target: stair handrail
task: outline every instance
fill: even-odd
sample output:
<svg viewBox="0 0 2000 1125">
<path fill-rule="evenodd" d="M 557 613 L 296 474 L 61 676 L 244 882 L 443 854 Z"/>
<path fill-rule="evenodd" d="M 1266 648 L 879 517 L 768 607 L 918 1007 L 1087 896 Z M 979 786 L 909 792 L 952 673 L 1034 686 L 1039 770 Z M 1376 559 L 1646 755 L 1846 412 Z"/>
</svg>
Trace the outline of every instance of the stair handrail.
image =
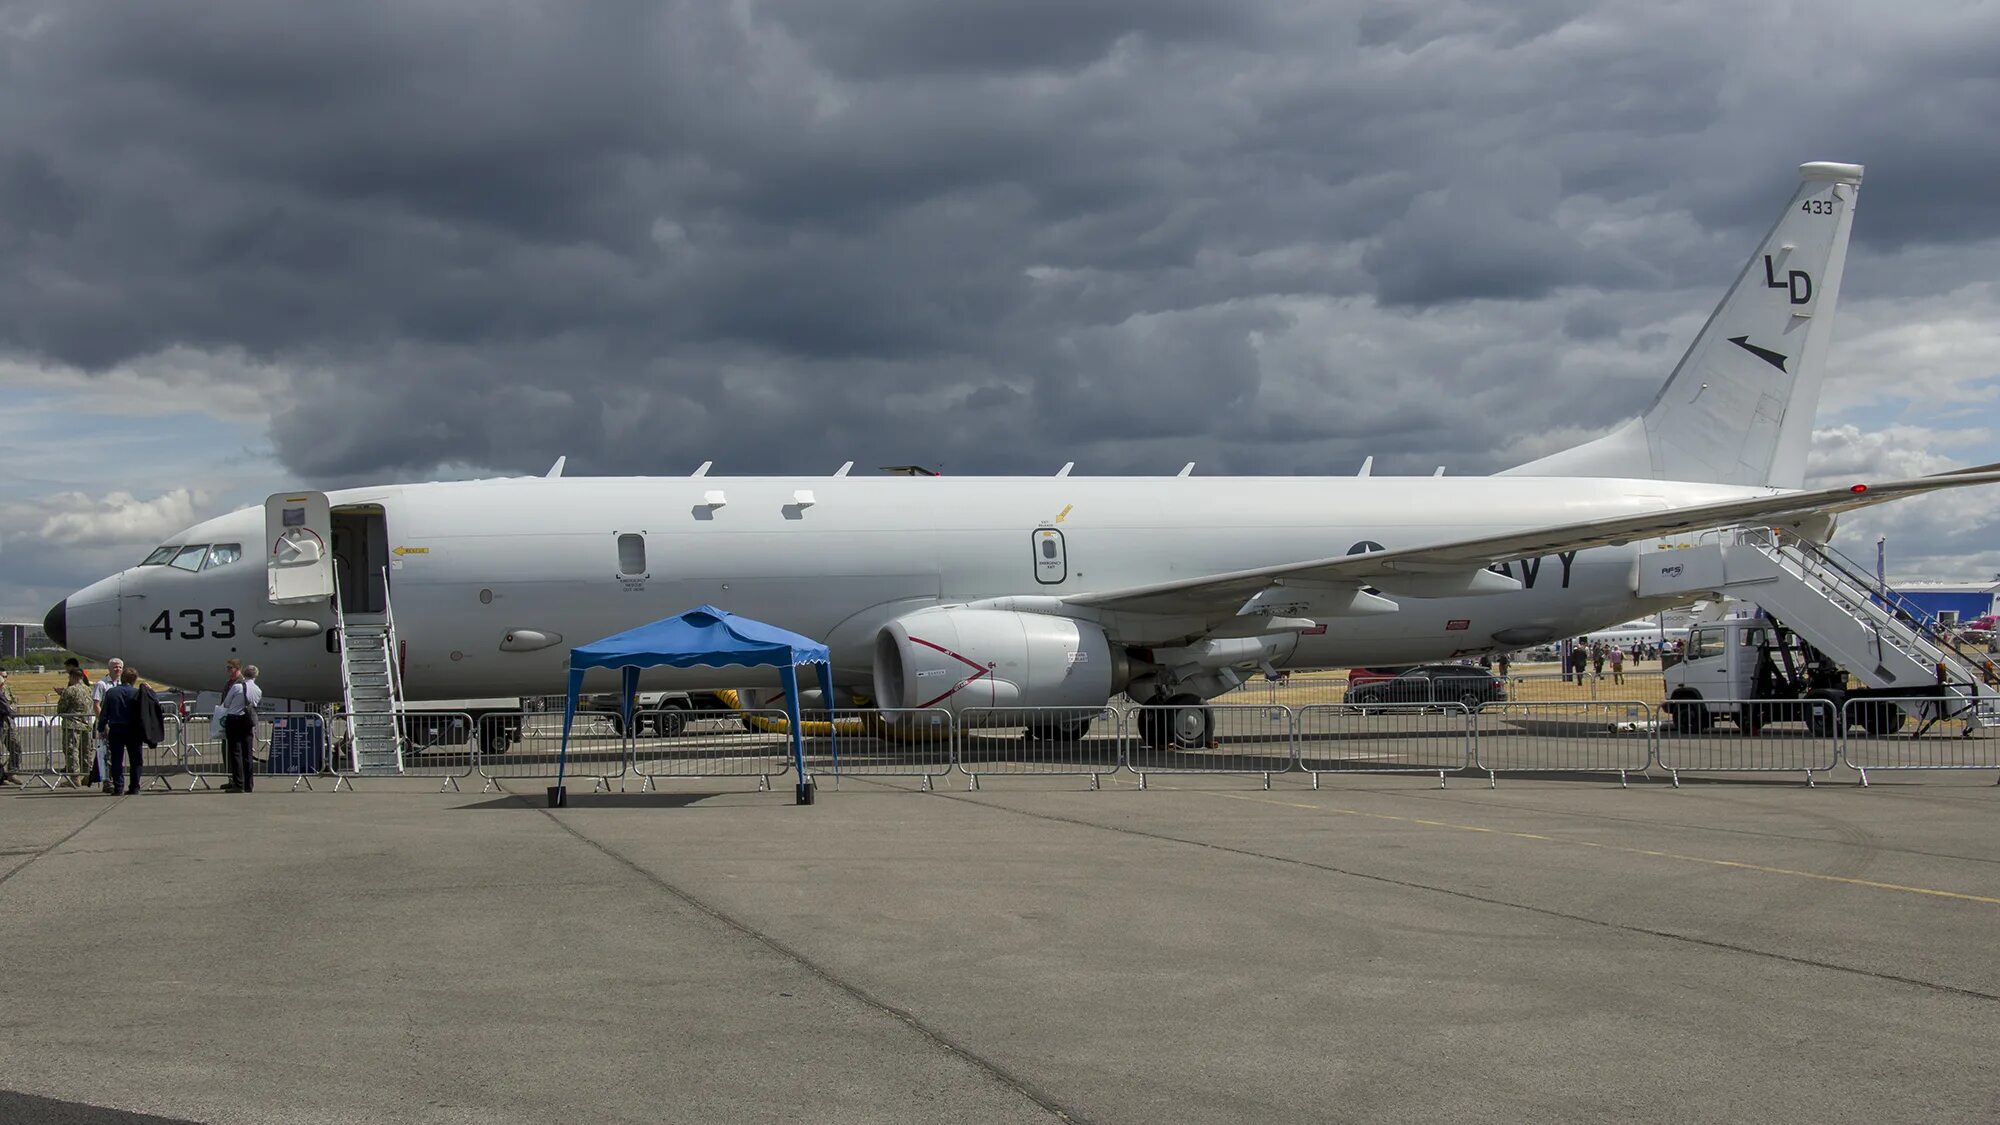
<svg viewBox="0 0 2000 1125">
<path fill-rule="evenodd" d="M 355 735 L 355 709 L 353 684 L 348 661 L 348 637 L 340 591 L 339 570 L 341 563 L 336 555 L 332 561 L 335 579 L 331 598 L 337 644 L 343 703 L 347 725 L 350 768 L 358 770 L 358 740 Z"/>
<path fill-rule="evenodd" d="M 401 736 L 404 711 L 404 688 L 398 653 L 399 645 L 388 581 L 388 570 L 385 566 L 382 571 L 385 630 L 382 636 L 389 689 L 392 730 L 397 736 L 396 742 L 399 769 L 402 755 Z"/>
<path fill-rule="evenodd" d="M 1887 624 L 1907 635 L 1916 656 L 1929 663 L 1959 664 L 1958 673 L 1975 679 L 1981 662 L 1962 648 L 1959 641 L 1929 613 L 1878 579 L 1857 561 L 1828 545 L 1800 539 L 1795 540 L 1801 562 L 1814 570 L 1813 576 L 1841 593 L 1859 607 L 1872 605 L 1877 612 L 1868 615 L 1879 647 L 1884 640 L 1883 626 Z M 1786 545 L 1767 530 L 1759 529 L 1749 537 L 1782 553 Z"/>
<path fill-rule="evenodd" d="M 1829 545 L 1813 545 L 1814 551 L 1829 565 L 1839 570 L 1851 581 L 1865 589 L 1895 616 L 1935 648 L 1956 656 L 1971 669 L 1976 670 L 1981 662 L 1979 656 L 1966 650 L 1961 640 L 1931 613 L 1875 577 L 1860 563 Z"/>
</svg>

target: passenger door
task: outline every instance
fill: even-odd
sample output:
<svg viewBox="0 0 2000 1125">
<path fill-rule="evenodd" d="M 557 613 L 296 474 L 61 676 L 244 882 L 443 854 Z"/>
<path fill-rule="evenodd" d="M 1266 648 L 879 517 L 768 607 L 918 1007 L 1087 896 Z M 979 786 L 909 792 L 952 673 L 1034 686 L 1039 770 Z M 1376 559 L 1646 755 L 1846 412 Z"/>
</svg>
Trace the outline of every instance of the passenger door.
<svg viewBox="0 0 2000 1125">
<path fill-rule="evenodd" d="M 328 498 L 322 492 L 273 493 L 266 501 L 267 592 L 270 603 L 281 605 L 324 601 L 332 597 L 334 586 L 331 519 Z"/>
</svg>

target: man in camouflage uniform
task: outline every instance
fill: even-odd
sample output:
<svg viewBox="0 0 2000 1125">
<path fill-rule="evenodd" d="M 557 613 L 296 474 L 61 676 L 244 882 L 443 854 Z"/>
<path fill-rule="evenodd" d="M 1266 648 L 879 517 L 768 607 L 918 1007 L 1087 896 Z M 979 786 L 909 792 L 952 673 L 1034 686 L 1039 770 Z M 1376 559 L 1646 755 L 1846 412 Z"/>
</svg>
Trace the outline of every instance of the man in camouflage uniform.
<svg viewBox="0 0 2000 1125">
<path fill-rule="evenodd" d="M 20 781 L 18 776 L 22 766 L 22 748 L 13 724 L 16 713 L 16 701 L 7 683 L 7 672 L 0 668 L 0 750 L 4 750 L 4 756 L 0 756 L 0 785 L 19 785 Z"/>
<path fill-rule="evenodd" d="M 79 668 L 71 667 L 68 673 L 68 684 L 59 695 L 56 709 L 60 724 L 64 759 L 64 771 L 78 788 L 83 786 L 92 768 L 92 728 L 95 716 L 95 705 L 90 684 L 84 672 Z"/>
</svg>

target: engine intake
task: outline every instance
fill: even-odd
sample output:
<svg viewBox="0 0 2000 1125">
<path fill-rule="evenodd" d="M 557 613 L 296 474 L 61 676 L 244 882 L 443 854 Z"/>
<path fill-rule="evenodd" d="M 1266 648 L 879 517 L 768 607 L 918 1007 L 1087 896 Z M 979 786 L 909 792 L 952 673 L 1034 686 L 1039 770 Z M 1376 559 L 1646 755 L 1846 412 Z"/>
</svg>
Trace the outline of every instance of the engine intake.
<svg viewBox="0 0 2000 1125">
<path fill-rule="evenodd" d="M 1103 707 L 1128 676 L 1127 660 L 1096 625 L 1063 617 L 1007 611 L 945 608 L 919 611 L 891 621 L 877 635 L 874 657 L 874 684 L 878 705 L 884 708 L 942 708 L 957 716 L 970 707 L 1076 708 L 1092 713 Z"/>
</svg>

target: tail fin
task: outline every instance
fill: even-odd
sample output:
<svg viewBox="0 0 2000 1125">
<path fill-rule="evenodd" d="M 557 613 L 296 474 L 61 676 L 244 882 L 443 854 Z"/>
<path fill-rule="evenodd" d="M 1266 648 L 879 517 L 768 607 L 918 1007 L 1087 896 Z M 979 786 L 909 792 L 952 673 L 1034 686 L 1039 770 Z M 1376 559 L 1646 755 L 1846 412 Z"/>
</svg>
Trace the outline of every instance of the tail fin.
<svg viewBox="0 0 2000 1125">
<path fill-rule="evenodd" d="M 1801 487 L 1862 171 L 1859 165 L 1818 162 L 1801 165 L 1803 181 L 1778 221 L 1750 259 L 1644 415 L 1596 440 L 1505 471 L 1509 475 L 1642 477 L 1703 482 Z"/>
</svg>

